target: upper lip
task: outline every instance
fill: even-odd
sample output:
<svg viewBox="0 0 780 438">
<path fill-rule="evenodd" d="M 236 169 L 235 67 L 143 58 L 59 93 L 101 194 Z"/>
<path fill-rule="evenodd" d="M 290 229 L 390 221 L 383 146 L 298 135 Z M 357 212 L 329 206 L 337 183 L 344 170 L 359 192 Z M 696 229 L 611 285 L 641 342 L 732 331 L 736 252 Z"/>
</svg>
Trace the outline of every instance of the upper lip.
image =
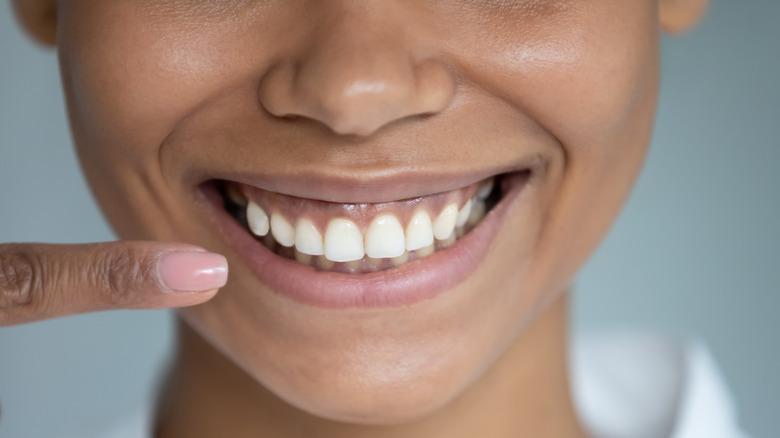
<svg viewBox="0 0 780 438">
<path fill-rule="evenodd" d="M 515 162 L 501 167 L 484 169 L 466 172 L 438 172 L 434 170 L 423 170 L 395 169 L 382 172 L 344 172 L 340 175 L 321 172 L 306 172 L 265 174 L 236 172 L 217 172 L 200 179 L 202 183 L 211 180 L 222 180 L 236 182 L 268 191 L 301 198 L 340 203 L 378 203 L 404 200 L 459 189 L 496 175 L 518 171 L 530 170 L 533 176 L 543 165 L 541 156 L 528 156 L 521 163 Z"/>
</svg>

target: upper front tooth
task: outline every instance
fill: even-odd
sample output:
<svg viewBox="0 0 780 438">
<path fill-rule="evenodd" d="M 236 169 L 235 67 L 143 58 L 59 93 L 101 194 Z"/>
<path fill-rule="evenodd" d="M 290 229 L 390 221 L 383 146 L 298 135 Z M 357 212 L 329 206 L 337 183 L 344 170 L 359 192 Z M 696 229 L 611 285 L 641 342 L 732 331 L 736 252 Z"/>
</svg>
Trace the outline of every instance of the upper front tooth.
<svg viewBox="0 0 780 438">
<path fill-rule="evenodd" d="M 470 198 L 466 203 L 460 210 L 458 214 L 456 222 L 456 226 L 460 227 L 466 224 L 471 213 L 472 207 L 472 201 Z"/>
<path fill-rule="evenodd" d="M 400 256 L 405 253 L 405 240 L 403 228 L 397 218 L 393 215 L 387 214 L 378 217 L 372 222 L 367 231 L 365 238 L 365 245 L 366 255 L 372 258 L 392 258 Z"/>
<path fill-rule="evenodd" d="M 248 204 L 246 212 L 248 225 L 251 231 L 258 236 L 267 236 L 269 229 L 269 220 L 267 215 L 264 210 L 255 203 L 251 201 Z"/>
<path fill-rule="evenodd" d="M 276 241 L 281 245 L 287 247 L 292 247 L 295 243 L 295 232 L 291 224 L 282 216 L 276 213 L 272 213 L 270 223 L 271 232 Z"/>
<path fill-rule="evenodd" d="M 439 240 L 445 240 L 451 236 L 455 227 L 458 214 L 457 203 L 452 203 L 445 208 L 433 224 L 433 233 L 435 238 Z"/>
<path fill-rule="evenodd" d="M 303 218 L 298 220 L 295 232 L 295 247 L 299 252 L 310 255 L 324 255 L 323 239 L 320 233 L 312 221 Z"/>
<path fill-rule="evenodd" d="M 339 218 L 331 220 L 325 233 L 324 246 L 325 257 L 330 260 L 336 262 L 345 262 L 363 259 L 365 252 L 363 242 L 363 236 L 355 223 L 347 219 Z"/>
<path fill-rule="evenodd" d="M 418 211 L 412 218 L 406 230 L 406 249 L 410 251 L 414 251 L 428 246 L 433 244 L 434 239 L 433 234 L 433 229 L 430 218 L 427 212 L 423 211 Z"/>
</svg>

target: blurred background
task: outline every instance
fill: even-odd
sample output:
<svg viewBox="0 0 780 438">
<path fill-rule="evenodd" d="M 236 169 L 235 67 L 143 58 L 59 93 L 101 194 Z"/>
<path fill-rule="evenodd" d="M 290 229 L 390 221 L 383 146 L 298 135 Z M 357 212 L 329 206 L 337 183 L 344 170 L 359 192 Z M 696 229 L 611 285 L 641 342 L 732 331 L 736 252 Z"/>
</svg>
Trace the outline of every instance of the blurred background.
<svg viewBox="0 0 780 438">
<path fill-rule="evenodd" d="M 744 428 L 755 438 L 780 436 L 780 220 L 780 0 L 714 0 L 709 18 L 690 35 L 663 39 L 663 81 L 656 135 L 643 175 L 620 220 L 577 280 L 574 331 L 637 328 L 697 337 L 709 344 L 735 396 Z M 63 437 L 63 431 L 81 430 L 85 436 L 136 410 L 148 398 L 172 346 L 172 317 L 167 311 L 115 311 L 0 329 L 0 437 Z M 13 21 L 9 2 L 0 4 L 0 241 L 85 242 L 114 239 L 89 195 L 71 148 L 59 84 L 55 53 L 35 46 L 23 36 Z"/>
</svg>

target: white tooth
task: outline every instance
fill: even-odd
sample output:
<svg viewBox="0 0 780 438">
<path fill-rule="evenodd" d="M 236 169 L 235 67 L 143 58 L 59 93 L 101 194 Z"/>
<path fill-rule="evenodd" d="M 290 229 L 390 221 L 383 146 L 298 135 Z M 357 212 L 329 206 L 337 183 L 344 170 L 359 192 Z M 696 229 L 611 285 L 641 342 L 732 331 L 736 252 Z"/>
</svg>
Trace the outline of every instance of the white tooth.
<svg viewBox="0 0 780 438">
<path fill-rule="evenodd" d="M 495 178 L 491 178 L 478 192 L 477 194 L 477 198 L 482 200 L 487 199 L 487 198 L 493 190 L 495 182 Z"/>
<path fill-rule="evenodd" d="M 323 255 L 319 256 L 318 255 L 318 260 L 320 268 L 327 271 L 331 270 L 335 263 L 334 262 L 329 260 Z"/>
<path fill-rule="evenodd" d="M 427 256 L 431 254 L 435 251 L 435 249 L 434 245 L 431 245 L 418 249 L 415 253 L 419 259 Z"/>
<path fill-rule="evenodd" d="M 486 210 L 486 206 L 484 201 L 478 200 L 473 204 L 472 211 L 468 220 L 469 225 L 475 226 L 484 218 Z"/>
<path fill-rule="evenodd" d="M 303 253 L 297 250 L 295 252 L 295 259 L 300 263 L 308 265 L 311 263 L 312 257 L 311 255 Z"/>
<path fill-rule="evenodd" d="M 331 220 L 325 233 L 324 246 L 324 252 L 327 259 L 336 262 L 345 262 L 363 259 L 365 254 L 363 242 L 363 236 L 355 223 L 346 219 L 339 218 Z"/>
<path fill-rule="evenodd" d="M 403 228 L 397 218 L 391 214 L 387 214 L 376 217 L 367 230 L 365 238 L 365 245 L 366 255 L 373 258 L 390 258 L 397 257 L 403 254 L 405 250 L 405 240 Z"/>
<path fill-rule="evenodd" d="M 457 227 L 461 227 L 465 225 L 471 213 L 472 207 L 472 201 L 470 198 L 466 203 L 460 210 L 457 217 L 456 224 Z"/>
<path fill-rule="evenodd" d="M 457 203 L 452 203 L 445 208 L 433 224 L 433 231 L 434 237 L 438 240 L 443 240 L 447 239 L 453 234 L 458 214 Z"/>
<path fill-rule="evenodd" d="M 409 252 L 405 251 L 404 253 L 399 256 L 392 258 L 392 260 L 395 266 L 398 266 L 408 262 L 409 258 Z"/>
<path fill-rule="evenodd" d="M 433 229 L 430 218 L 427 212 L 423 211 L 418 211 L 412 218 L 406 229 L 406 250 L 413 251 L 433 244 Z"/>
<path fill-rule="evenodd" d="M 295 232 L 295 244 L 296 250 L 309 255 L 320 255 L 324 254 L 323 239 L 317 228 L 310 220 L 303 218 L 298 220 Z"/>
<path fill-rule="evenodd" d="M 272 213 L 270 223 L 271 232 L 276 241 L 281 245 L 287 247 L 292 247 L 295 243 L 295 232 L 291 224 L 282 216 L 276 213 Z"/>
<path fill-rule="evenodd" d="M 250 201 L 247 206 L 246 214 L 247 216 L 247 221 L 250 229 L 256 236 L 267 236 L 269 229 L 269 220 L 267 215 L 264 210 L 255 203 Z"/>
</svg>

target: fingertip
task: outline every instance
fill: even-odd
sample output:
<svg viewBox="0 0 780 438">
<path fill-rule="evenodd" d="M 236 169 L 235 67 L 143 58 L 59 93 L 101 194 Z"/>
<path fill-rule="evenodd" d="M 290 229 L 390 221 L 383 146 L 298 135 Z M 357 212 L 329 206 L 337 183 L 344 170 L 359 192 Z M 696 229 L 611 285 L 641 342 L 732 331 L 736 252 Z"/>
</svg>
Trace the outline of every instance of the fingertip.
<svg viewBox="0 0 780 438">
<path fill-rule="evenodd" d="M 182 293 L 168 295 L 171 297 L 175 297 L 174 301 L 169 302 L 168 308 L 181 308 L 199 305 L 207 302 L 216 296 L 220 289 L 214 289 L 204 292 Z"/>
<path fill-rule="evenodd" d="M 215 295 L 217 290 L 226 284 L 228 275 L 228 261 L 223 255 L 202 251 L 178 251 L 165 254 L 160 260 L 158 266 L 159 277 L 168 292 L 176 294 L 191 294 L 196 293 L 204 295 Z"/>
</svg>

